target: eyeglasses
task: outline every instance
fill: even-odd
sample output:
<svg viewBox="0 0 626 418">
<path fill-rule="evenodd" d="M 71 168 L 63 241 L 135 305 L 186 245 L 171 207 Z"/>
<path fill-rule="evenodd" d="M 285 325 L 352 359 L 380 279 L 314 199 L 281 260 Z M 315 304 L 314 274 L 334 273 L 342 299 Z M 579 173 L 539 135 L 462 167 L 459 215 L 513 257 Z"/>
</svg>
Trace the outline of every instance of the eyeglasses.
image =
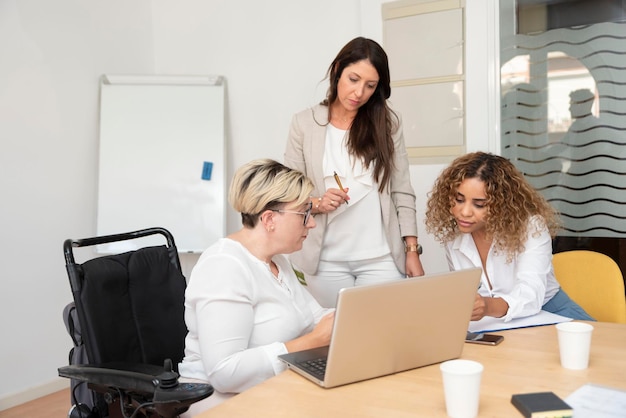
<svg viewBox="0 0 626 418">
<path fill-rule="evenodd" d="M 307 208 L 304 212 L 288 210 L 280 209 L 269 209 L 272 211 L 282 213 L 289 213 L 303 215 L 304 218 L 303 225 L 306 226 L 311 215 L 312 207 L 312 202 L 309 202 L 309 204 Z"/>
</svg>

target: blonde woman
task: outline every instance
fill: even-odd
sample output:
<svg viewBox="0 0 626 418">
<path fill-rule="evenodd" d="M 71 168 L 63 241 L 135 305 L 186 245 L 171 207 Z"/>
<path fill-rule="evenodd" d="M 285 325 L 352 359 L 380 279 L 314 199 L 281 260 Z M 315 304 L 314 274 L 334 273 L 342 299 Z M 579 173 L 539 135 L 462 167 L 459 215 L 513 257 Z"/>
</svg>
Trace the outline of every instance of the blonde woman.
<svg viewBox="0 0 626 418">
<path fill-rule="evenodd" d="M 205 250 L 192 271 L 185 296 L 185 320 L 189 331 L 185 343 L 185 356 L 179 367 L 181 377 L 210 383 L 216 391 L 211 397 L 191 406 L 194 413 L 213 405 L 233 394 L 241 392 L 283 371 L 285 367 L 276 356 L 289 352 L 329 345 L 335 311 L 322 308 L 299 282 L 290 263 L 284 255 L 300 249 L 310 230 L 316 226 L 311 213 L 310 193 L 313 187 L 310 180 L 301 173 L 272 160 L 264 159 L 253 161 L 241 167 L 235 174 L 230 187 L 229 202 L 241 215 L 243 227 Z"/>
</svg>

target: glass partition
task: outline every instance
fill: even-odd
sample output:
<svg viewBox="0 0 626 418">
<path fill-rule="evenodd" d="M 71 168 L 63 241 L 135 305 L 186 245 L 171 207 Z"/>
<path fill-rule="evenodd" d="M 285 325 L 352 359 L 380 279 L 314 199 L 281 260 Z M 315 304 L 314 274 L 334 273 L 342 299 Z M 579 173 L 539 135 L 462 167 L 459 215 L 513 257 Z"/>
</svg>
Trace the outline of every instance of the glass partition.
<svg viewBox="0 0 626 418">
<path fill-rule="evenodd" d="M 596 237 L 621 238 L 626 234 L 626 21 L 622 1 L 585 0 L 581 1 L 500 0 L 501 18 L 501 154 L 511 160 L 560 212 L 563 223 L 561 237 L 573 239 L 580 243 Z"/>
</svg>

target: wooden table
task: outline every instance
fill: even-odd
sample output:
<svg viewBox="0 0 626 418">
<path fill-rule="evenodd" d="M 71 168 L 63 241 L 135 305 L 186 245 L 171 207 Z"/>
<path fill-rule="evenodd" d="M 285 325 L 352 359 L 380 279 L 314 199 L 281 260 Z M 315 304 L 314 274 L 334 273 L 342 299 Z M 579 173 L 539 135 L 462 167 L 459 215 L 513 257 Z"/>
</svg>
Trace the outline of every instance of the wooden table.
<svg viewBox="0 0 626 418">
<path fill-rule="evenodd" d="M 620 324 L 592 322 L 595 328 L 593 332 L 589 368 L 581 371 L 568 370 L 560 367 L 556 330 L 554 325 L 497 332 L 505 336 L 505 340 L 498 346 L 465 344 L 462 358 L 480 361 L 484 366 L 481 388 L 479 417 L 516 417 L 521 415 L 510 403 L 511 395 L 515 393 L 551 391 L 564 398 L 586 383 L 596 383 L 626 390 L 626 325 Z M 325 418 L 340 417 L 446 417 L 441 375 L 438 364 L 331 389 L 321 388 L 292 371 L 286 371 L 254 387 L 199 415 L 203 418 L 216 417 L 321 417 Z"/>
</svg>

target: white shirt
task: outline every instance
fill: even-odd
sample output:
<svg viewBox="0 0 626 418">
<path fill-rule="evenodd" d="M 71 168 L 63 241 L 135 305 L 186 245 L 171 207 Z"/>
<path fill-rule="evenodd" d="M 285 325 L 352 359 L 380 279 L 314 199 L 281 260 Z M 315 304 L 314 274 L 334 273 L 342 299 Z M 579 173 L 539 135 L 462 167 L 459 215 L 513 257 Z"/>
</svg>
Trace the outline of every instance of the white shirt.
<svg viewBox="0 0 626 418">
<path fill-rule="evenodd" d="M 500 297 L 508 303 L 509 308 L 504 318 L 505 323 L 515 318 L 525 317 L 538 313 L 544 304 L 548 302 L 558 291 L 560 287 L 555 277 L 552 262 L 552 246 L 551 237 L 546 227 L 541 227 L 538 233 L 536 231 L 540 220 L 534 216 L 529 223 L 527 240 L 524 244 L 525 250 L 507 264 L 507 254 L 495 254 L 492 246 L 489 251 L 486 263 L 487 273 L 493 287 L 490 290 L 486 275 L 482 272 L 481 285 L 477 293 L 487 297 Z M 446 245 L 446 251 L 449 267 L 454 270 L 475 267 L 482 267 L 480 257 L 471 234 L 461 234 Z"/>
<path fill-rule="evenodd" d="M 322 161 L 326 189 L 339 187 L 334 178 L 334 172 L 338 174 L 344 187 L 349 189 L 350 200 L 348 206 L 344 203 L 328 214 L 328 223 L 323 240 L 320 259 L 330 261 L 355 261 L 376 258 L 390 253 L 390 248 L 387 242 L 382 218 L 380 198 L 378 191 L 378 185 L 373 178 L 373 165 L 366 169 L 360 159 L 354 160 L 350 155 L 347 149 L 346 142 L 348 131 L 339 129 L 329 124 L 326 131 L 326 139 L 324 156 Z"/>
<path fill-rule="evenodd" d="M 189 331 L 185 341 L 185 357 L 179 365 L 180 376 L 208 381 L 216 391 L 224 393 L 237 393 L 249 388 L 283 371 L 286 366 L 276 357 L 287 352 L 284 342 L 291 340 L 311 331 L 323 316 L 333 310 L 323 309 L 298 281 L 290 263 L 285 256 L 277 255 L 273 259 L 279 270 L 279 278 L 283 280 L 282 286 L 269 270 L 269 266 L 255 257 L 239 243 L 224 237 L 207 249 L 202 255 L 193 269 L 185 295 L 185 320 Z"/>
</svg>

